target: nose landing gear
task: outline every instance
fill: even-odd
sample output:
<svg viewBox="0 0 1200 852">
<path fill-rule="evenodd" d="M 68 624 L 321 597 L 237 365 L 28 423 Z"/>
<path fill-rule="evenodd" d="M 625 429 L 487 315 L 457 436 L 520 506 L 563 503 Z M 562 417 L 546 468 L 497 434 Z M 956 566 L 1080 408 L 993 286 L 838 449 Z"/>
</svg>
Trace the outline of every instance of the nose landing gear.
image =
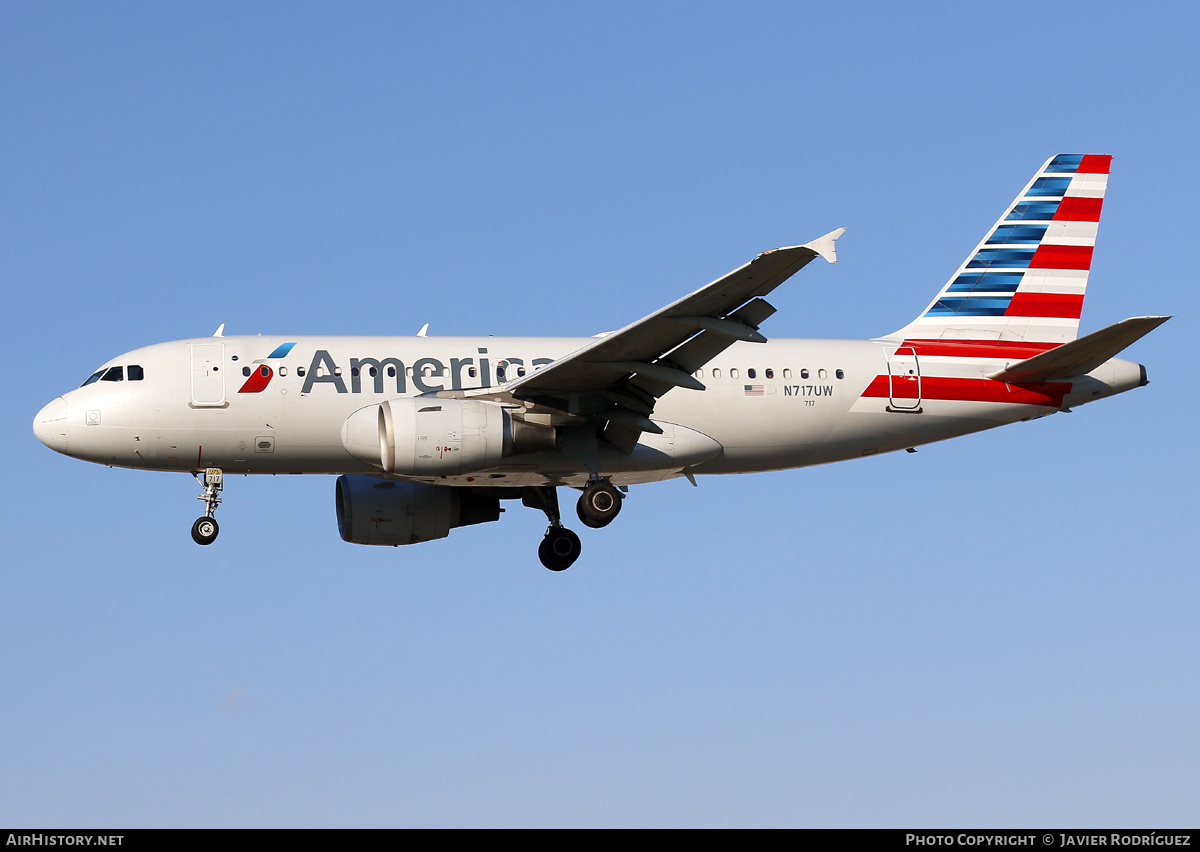
<svg viewBox="0 0 1200 852">
<path fill-rule="evenodd" d="M 204 472 L 202 481 L 199 474 L 194 474 L 203 487 L 203 493 L 196 498 L 205 502 L 206 506 L 205 515 L 197 519 L 192 526 L 191 534 L 194 541 L 200 545 L 207 545 L 212 543 L 216 538 L 219 532 L 219 526 L 214 516 L 216 508 L 222 501 L 219 495 L 223 487 L 223 474 L 220 468 L 207 468 Z"/>
</svg>

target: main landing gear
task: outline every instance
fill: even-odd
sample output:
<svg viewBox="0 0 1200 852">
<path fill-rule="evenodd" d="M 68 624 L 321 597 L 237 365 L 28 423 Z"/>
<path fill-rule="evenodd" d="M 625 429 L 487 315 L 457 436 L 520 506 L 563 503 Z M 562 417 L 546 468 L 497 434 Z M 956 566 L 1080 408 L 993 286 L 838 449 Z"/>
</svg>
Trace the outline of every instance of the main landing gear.
<svg viewBox="0 0 1200 852">
<path fill-rule="evenodd" d="M 581 553 L 582 546 L 579 537 L 572 531 L 564 527 L 551 525 L 538 548 L 539 559 L 546 568 L 553 571 L 562 571 L 570 567 L 577 559 Z"/>
<path fill-rule="evenodd" d="M 525 487 L 522 501 L 524 505 L 545 511 L 550 524 L 538 550 L 539 559 L 547 569 L 558 572 L 567 569 L 578 559 L 582 548 L 580 540 L 576 534 L 562 525 L 556 487 L 552 486 Z"/>
<path fill-rule="evenodd" d="M 223 487 L 223 477 L 222 470 L 218 468 L 207 468 L 203 475 L 203 480 L 199 474 L 193 474 L 203 487 L 203 493 L 196 498 L 206 503 L 206 514 L 195 521 L 192 527 L 191 534 L 194 541 L 200 545 L 207 545 L 212 543 L 216 538 L 219 532 L 219 526 L 214 516 L 216 508 L 222 501 L 219 495 Z"/>
<path fill-rule="evenodd" d="M 577 503 L 577 514 L 581 521 L 590 528 L 603 528 L 613 521 L 620 511 L 623 496 L 619 490 L 609 482 L 596 479 L 590 482 L 584 489 Z"/>
<path fill-rule="evenodd" d="M 538 549 L 539 559 L 546 568 L 553 571 L 562 571 L 570 567 L 579 557 L 582 548 L 579 536 L 562 525 L 556 487 L 552 486 L 526 487 L 522 500 L 524 505 L 545 511 L 549 522 L 549 527 Z M 595 479 L 586 486 L 577 504 L 577 513 L 581 521 L 590 528 L 601 528 L 608 525 L 620 511 L 623 494 L 609 482 Z"/>
</svg>

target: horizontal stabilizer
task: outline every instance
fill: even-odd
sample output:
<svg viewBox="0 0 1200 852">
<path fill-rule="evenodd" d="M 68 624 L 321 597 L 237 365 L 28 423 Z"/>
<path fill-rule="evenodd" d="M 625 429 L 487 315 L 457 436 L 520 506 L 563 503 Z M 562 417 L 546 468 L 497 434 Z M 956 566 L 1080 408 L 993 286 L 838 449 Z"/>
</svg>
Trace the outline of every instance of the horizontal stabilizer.
<svg viewBox="0 0 1200 852">
<path fill-rule="evenodd" d="M 1009 382 L 1026 382 L 1043 381 L 1085 375 L 1117 355 L 1127 347 L 1168 320 L 1170 316 L 1147 316 L 1127 319 L 1007 367 L 995 373 L 989 374 L 988 378 Z"/>
</svg>

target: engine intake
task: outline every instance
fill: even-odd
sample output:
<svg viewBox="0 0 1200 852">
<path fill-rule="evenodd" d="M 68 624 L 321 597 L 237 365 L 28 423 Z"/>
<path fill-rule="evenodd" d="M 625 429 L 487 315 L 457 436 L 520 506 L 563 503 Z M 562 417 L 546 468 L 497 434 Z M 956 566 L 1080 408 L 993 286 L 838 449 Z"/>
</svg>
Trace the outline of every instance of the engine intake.
<svg viewBox="0 0 1200 852">
<path fill-rule="evenodd" d="M 387 472 L 405 476 L 452 476 L 490 468 L 509 456 L 554 449 L 557 434 L 553 427 L 525 422 L 507 408 L 493 403 L 457 399 L 405 398 L 387 401 L 358 410 L 345 421 L 342 434 L 343 445 L 353 456 Z"/>
</svg>

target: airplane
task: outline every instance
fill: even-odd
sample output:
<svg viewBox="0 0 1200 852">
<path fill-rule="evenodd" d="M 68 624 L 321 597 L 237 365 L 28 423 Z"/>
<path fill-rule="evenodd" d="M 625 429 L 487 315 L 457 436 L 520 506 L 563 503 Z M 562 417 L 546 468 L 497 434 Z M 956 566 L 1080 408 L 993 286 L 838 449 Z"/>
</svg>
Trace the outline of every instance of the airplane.
<svg viewBox="0 0 1200 852">
<path fill-rule="evenodd" d="M 216 540 L 224 474 L 336 474 L 335 507 L 340 536 L 349 543 L 399 546 L 443 538 L 454 528 L 499 520 L 503 499 L 543 511 L 550 523 L 537 552 L 551 571 L 568 569 L 581 554 L 580 538 L 562 523 L 557 489 L 578 488 L 577 516 L 587 528 L 604 528 L 617 517 L 630 486 L 676 478 L 796 468 L 892 452 L 1062 411 L 1148 384 L 1144 366 L 1114 356 L 1171 317 L 1136 316 L 1078 338 L 1078 328 L 1112 156 L 1061 154 L 1047 160 L 918 317 L 896 332 L 871 340 L 767 340 L 760 327 L 776 310 L 764 297 L 818 256 L 834 263 L 840 228 L 806 244 L 769 250 L 710 284 L 619 330 L 586 338 L 430 337 L 426 326 L 414 337 L 224 336 L 224 324 L 212 336 L 147 346 L 113 358 L 36 414 L 32 429 L 43 444 L 64 455 L 110 466 L 191 473 L 201 486 L 205 512 L 193 525 L 192 538 L 202 546 Z"/>
</svg>

